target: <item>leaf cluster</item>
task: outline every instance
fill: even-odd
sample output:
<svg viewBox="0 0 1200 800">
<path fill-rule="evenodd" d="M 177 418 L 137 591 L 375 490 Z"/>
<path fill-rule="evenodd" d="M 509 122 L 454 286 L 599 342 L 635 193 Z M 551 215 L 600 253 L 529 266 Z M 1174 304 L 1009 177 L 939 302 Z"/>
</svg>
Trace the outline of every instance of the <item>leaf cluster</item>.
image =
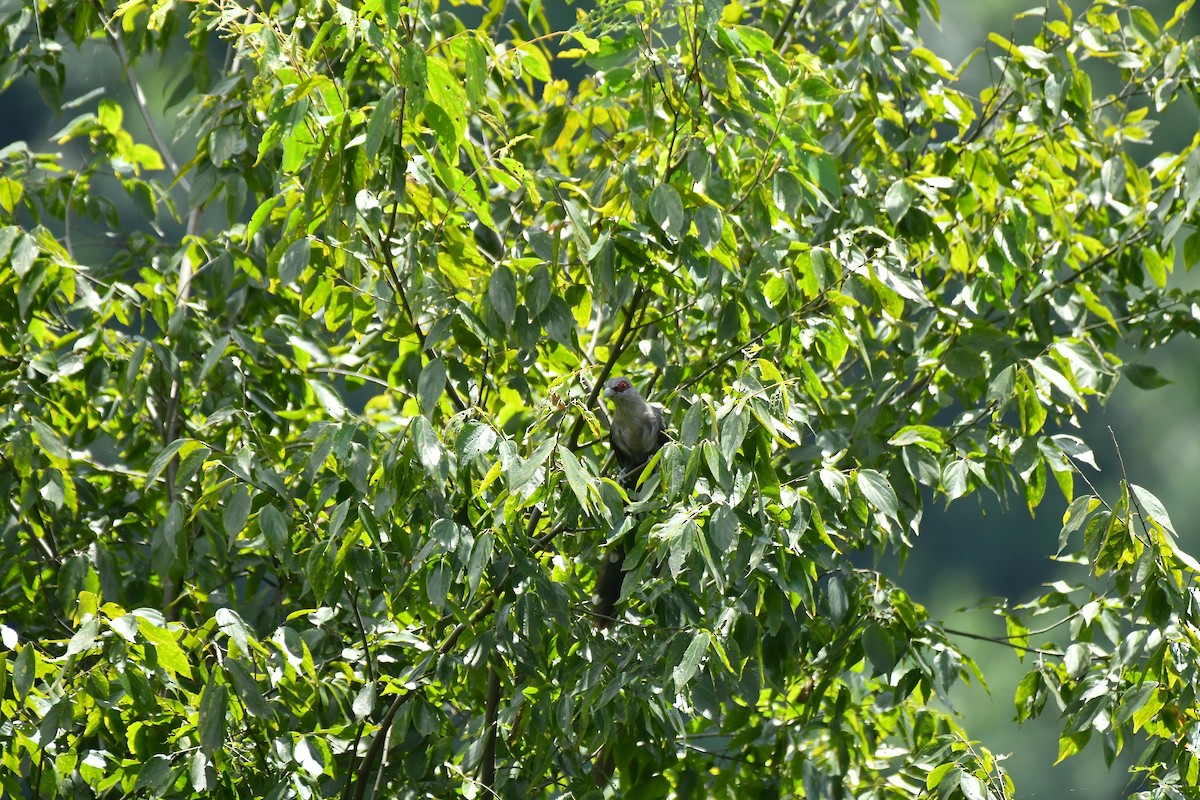
<svg viewBox="0 0 1200 800">
<path fill-rule="evenodd" d="M 1159 501 L 1129 480 L 1112 506 L 1075 486 L 1091 445 L 1064 429 L 1126 376 L 1147 389 L 1161 378 L 1121 353 L 1197 332 L 1195 293 L 1166 287 L 1180 238 L 1185 262 L 1197 251 L 1198 145 L 1143 158 L 1159 115 L 1200 80 L 1200 51 L 1181 32 L 1190 2 L 1164 21 L 1110 2 L 1050 14 L 1027 45 L 992 37 L 994 84 L 978 99 L 957 89 L 955 69 L 922 45 L 914 30 L 934 0 L 828 4 L 601 2 L 558 31 L 538 3 L 489 3 L 470 27 L 471 3 L 120 4 L 60 1 L 3 9 L 4 81 L 31 75 L 52 105 L 83 110 L 45 147 L 17 143 L 0 152 L 0 286 L 17 298 L 0 324 L 0 598 L 0 787 L 38 796 L 416 796 L 1013 797 L 1012 779 L 945 708 L 953 684 L 982 677 L 945 629 L 872 565 L 913 545 L 925 506 L 984 491 L 1037 508 L 1052 481 L 1070 501 L 1060 556 L 1082 564 L 1088 580 L 1054 586 L 1026 607 L 998 609 L 1013 648 L 1037 656 L 1016 697 L 1020 720 L 1041 714 L 1051 699 L 1064 715 L 1061 758 L 1097 739 L 1111 758 L 1136 731 L 1152 737 L 1148 796 L 1177 796 L 1196 783 L 1194 572 Z M 673 436 L 631 491 L 611 479 L 597 389 L 612 375 L 628 374 L 672 419 Z M 120 62 L 129 96 L 61 100 L 73 48 L 108 47 Z M 591 596 L 599 567 L 615 544 L 625 553 L 621 617 L 607 633 L 591 627 Z M 162 60 L 183 50 L 163 132 L 139 82 Z M 1117 92 L 1093 95 L 1095 64 L 1120 72 Z M 1067 626 L 1069 647 L 1038 639 Z"/>
</svg>

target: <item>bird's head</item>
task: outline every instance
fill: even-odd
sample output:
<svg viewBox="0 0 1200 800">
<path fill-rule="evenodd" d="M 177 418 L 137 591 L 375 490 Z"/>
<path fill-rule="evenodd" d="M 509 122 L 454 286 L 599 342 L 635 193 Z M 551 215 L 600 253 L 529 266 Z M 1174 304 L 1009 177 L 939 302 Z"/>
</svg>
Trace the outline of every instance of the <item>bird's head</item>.
<svg viewBox="0 0 1200 800">
<path fill-rule="evenodd" d="M 633 387 L 629 380 L 623 377 L 610 378 L 605 383 L 604 396 L 619 399 L 623 397 L 636 396 L 637 392 Z"/>
</svg>

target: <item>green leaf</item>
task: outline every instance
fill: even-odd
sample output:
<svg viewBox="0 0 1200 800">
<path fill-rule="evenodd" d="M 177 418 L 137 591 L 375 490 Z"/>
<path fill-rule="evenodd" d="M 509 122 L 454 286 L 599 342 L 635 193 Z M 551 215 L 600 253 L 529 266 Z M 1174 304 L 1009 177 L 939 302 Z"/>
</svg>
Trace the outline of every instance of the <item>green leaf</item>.
<svg viewBox="0 0 1200 800">
<path fill-rule="evenodd" d="M 444 158 L 449 162 L 453 162 L 453 158 L 461 141 L 461 135 L 450 112 L 435 102 L 431 101 L 426 104 L 424 111 L 425 121 L 433 131 Z"/>
<path fill-rule="evenodd" d="M 953 761 L 948 761 L 939 765 L 930 771 L 926 779 L 926 788 L 930 790 L 939 788 L 948 774 L 959 769 L 957 763 Z M 949 792 L 939 791 L 939 796 L 946 796 Z M 957 779 L 957 775 L 953 776 Z"/>
<path fill-rule="evenodd" d="M 29 422 L 34 432 L 37 441 L 43 451 L 52 459 L 65 462 L 68 458 L 68 451 L 61 439 L 52 429 L 41 420 L 35 417 L 30 417 Z"/>
<path fill-rule="evenodd" d="M 266 505 L 259 511 L 258 519 L 260 528 L 273 554 L 279 557 L 286 551 L 289 541 L 288 523 L 283 514 L 272 505 Z"/>
<path fill-rule="evenodd" d="M 1146 489 L 1136 484 L 1130 484 L 1130 488 L 1148 522 L 1157 523 L 1173 537 L 1178 538 L 1178 535 L 1173 526 L 1164 505 L 1155 495 Z"/>
<path fill-rule="evenodd" d="M 123 114 L 123 110 L 119 103 L 109 98 L 102 98 L 98 105 L 97 116 L 97 120 L 101 127 L 110 133 L 116 134 L 120 132 L 122 127 Z"/>
<path fill-rule="evenodd" d="M 36 677 L 38 658 L 34 647 L 27 643 L 19 651 L 13 665 L 13 683 L 15 695 L 18 700 L 23 701 L 27 697 Z"/>
<path fill-rule="evenodd" d="M 318 542 L 309 552 L 305 562 L 304 573 L 312 587 L 313 595 L 320 600 L 325 600 L 336 579 L 334 568 L 337 556 L 338 542 L 336 538 L 331 537 Z"/>
<path fill-rule="evenodd" d="M 877 625 L 868 625 L 863 634 L 862 642 L 865 655 L 875 670 L 875 674 L 887 674 L 891 672 L 897 661 L 897 653 L 895 645 L 890 636 L 881 628 Z"/>
<path fill-rule="evenodd" d="M 257 683 L 241 660 L 237 658 L 225 658 L 224 666 L 232 681 L 238 697 L 249 713 L 253 716 L 260 719 L 272 719 L 274 715 L 271 708 L 266 701 Z"/>
<path fill-rule="evenodd" d="M 366 719 L 370 716 L 374 709 L 377 693 L 374 683 L 366 683 L 359 691 L 356 695 L 351 705 L 351 710 L 355 720 L 360 722 Z"/>
<path fill-rule="evenodd" d="M 1161 691 L 1154 691 L 1146 696 L 1135 708 L 1132 714 L 1133 730 L 1136 732 L 1146 727 L 1149 722 L 1155 718 L 1158 713 L 1166 704 L 1163 699 Z"/>
<path fill-rule="evenodd" d="M 1153 681 L 1148 681 L 1140 686 L 1136 686 L 1127 692 L 1121 700 L 1117 714 L 1116 719 L 1119 724 L 1125 724 L 1138 712 L 1147 706 L 1147 705 L 1158 692 L 1159 684 Z M 1151 717 L 1156 710 L 1151 711 Z"/>
<path fill-rule="evenodd" d="M 467 96 L 472 108 L 477 108 L 484 98 L 487 74 L 486 54 L 484 46 L 477 37 L 485 37 L 487 33 L 478 29 L 473 36 L 466 41 L 466 77 L 465 84 Z"/>
<path fill-rule="evenodd" d="M 1149 44 L 1154 44 L 1159 41 L 1161 34 L 1158 26 L 1152 14 L 1144 8 L 1137 6 L 1130 6 L 1128 12 L 1138 37 L 1143 41 Z"/>
<path fill-rule="evenodd" d="M 534 270 L 530 276 L 525 288 L 525 303 L 531 316 L 536 316 L 542 313 L 549 303 L 553 294 L 551 277 L 548 269 L 543 265 Z"/>
<path fill-rule="evenodd" d="M 711 642 L 711 634 L 702 631 L 694 634 L 680 662 L 673 668 L 672 675 L 675 691 L 680 692 L 688 685 L 698 670 Z"/>
<path fill-rule="evenodd" d="M 250 221 L 247 226 L 244 241 L 253 241 L 255 236 L 262 226 L 268 219 L 271 213 L 274 209 L 282 200 L 282 195 L 272 195 L 260 203 L 253 214 Z"/>
<path fill-rule="evenodd" d="M 775 205 L 781 209 L 790 217 L 796 217 L 804 207 L 805 191 L 803 184 L 796 176 L 785 170 L 781 170 L 775 173 L 772 182 L 772 192 Z"/>
<path fill-rule="evenodd" d="M 67 648 L 67 655 L 76 655 L 90 650 L 98 637 L 99 631 L 99 622 L 95 617 L 82 624 L 78 630 L 72 636 Z"/>
<path fill-rule="evenodd" d="M 864 469 L 859 471 L 857 478 L 857 483 L 860 490 L 872 505 L 891 519 L 899 521 L 898 499 L 894 489 L 881 474 L 873 470 Z"/>
<path fill-rule="evenodd" d="M 849 610 L 849 603 L 841 577 L 835 574 L 829 577 L 827 593 L 827 601 L 829 606 L 831 618 L 835 624 L 840 624 L 845 617 Z"/>
<path fill-rule="evenodd" d="M 1037 671 L 1026 674 L 1019 683 L 1014 698 L 1018 721 L 1029 720 L 1036 710 L 1038 698 L 1043 686 L 1041 677 Z"/>
<path fill-rule="evenodd" d="M 47 278 L 50 268 L 46 262 L 39 261 L 32 264 L 28 272 L 21 278 L 17 298 L 18 317 L 22 320 L 28 321 L 31 307 Z M 14 267 L 14 271 L 19 271 L 20 257 L 25 252 L 32 252 L 22 247 L 28 242 L 33 241 L 28 237 L 23 237 L 14 250 L 12 262 Z"/>
<path fill-rule="evenodd" d="M 706 205 L 701 207 L 694 212 L 692 222 L 696 229 L 698 239 L 704 248 L 711 249 L 717 245 L 721 240 L 723 233 L 724 220 L 719 209 L 715 207 Z"/>
<path fill-rule="evenodd" d="M 474 596 L 486 568 L 491 564 L 494 550 L 494 536 L 489 532 L 485 532 L 477 538 L 473 546 L 467 567 L 468 583 L 470 596 Z"/>
<path fill-rule="evenodd" d="M 146 616 L 139 616 L 138 633 L 154 646 L 159 666 L 166 669 L 169 673 L 187 678 L 192 678 L 192 669 L 187 656 L 172 632 L 151 621 Z"/>
<path fill-rule="evenodd" d="M 451 519 L 443 518 L 435 521 L 429 530 L 430 541 L 438 543 L 442 552 L 452 553 L 456 550 L 463 530 Z"/>
<path fill-rule="evenodd" d="M 418 380 L 418 395 L 421 408 L 425 414 L 432 416 L 445 389 L 447 381 L 447 377 L 445 367 L 440 359 L 433 359 L 424 366 Z"/>
<path fill-rule="evenodd" d="M 424 417 L 417 417 L 412 421 L 413 439 L 417 456 L 421 464 L 428 473 L 436 474 L 442 462 L 443 452 L 441 444 L 429 421 Z"/>
<path fill-rule="evenodd" d="M 198 792 L 206 792 L 214 788 L 210 781 L 211 765 L 209 757 L 203 750 L 193 752 L 189 760 L 189 778 L 193 789 Z"/>
<path fill-rule="evenodd" d="M 174 501 L 170 505 L 166 514 L 156 529 L 151 542 L 151 567 L 160 575 L 176 574 L 182 557 L 179 535 L 183 525 L 183 511 L 178 501 Z"/>
<path fill-rule="evenodd" d="M 515 493 L 525 488 L 528 483 L 538 475 L 544 463 L 554 449 L 556 442 L 552 439 L 541 444 L 528 459 L 523 461 L 519 459 L 509 469 L 507 474 L 509 491 Z M 542 483 L 540 477 L 534 487 Z"/>
<path fill-rule="evenodd" d="M 800 87 L 802 96 L 807 101 L 824 103 L 836 98 L 840 94 L 825 78 L 813 76 L 803 80 Z"/>
<path fill-rule="evenodd" d="M 721 504 L 717 507 L 710 516 L 708 528 L 709 539 L 718 553 L 723 555 L 728 553 L 736 546 L 741 527 L 736 514 L 728 505 Z"/>
<path fill-rule="evenodd" d="M 195 441 L 187 438 L 178 438 L 165 447 L 153 461 L 147 473 L 145 484 L 148 491 L 173 457 L 181 451 L 184 446 Z"/>
<path fill-rule="evenodd" d="M 452 163 L 457 162 L 457 150 L 464 137 L 466 126 L 467 96 L 462 84 L 451 72 L 446 62 L 437 58 L 426 60 L 428 103 L 425 108 L 426 119 L 439 137 L 439 144 L 443 149 L 443 157 Z M 437 121 L 431 120 L 431 109 Z"/>
<path fill-rule="evenodd" d="M 230 653 L 249 653 L 249 642 L 255 638 L 243 619 L 234 610 L 227 608 L 221 608 L 216 611 L 214 617 L 222 632 L 230 638 L 236 649 L 230 648 Z"/>
<path fill-rule="evenodd" d="M 938 56 L 931 51 L 924 47 L 916 47 L 911 50 L 911 55 L 923 62 L 937 75 L 947 81 L 956 81 L 955 76 L 948 70 L 948 62 Z"/>
<path fill-rule="evenodd" d="M 455 443 L 455 450 L 459 458 L 464 461 L 469 461 L 491 452 L 497 442 L 497 435 L 491 427 L 477 422 L 468 422 L 464 426 Z"/>
<path fill-rule="evenodd" d="M 541 50 L 536 48 L 523 48 L 515 51 L 518 55 L 522 68 L 535 80 L 545 83 L 551 81 L 551 72 L 548 60 Z M 535 0 L 539 6 L 541 0 Z"/>
<path fill-rule="evenodd" d="M 983 785 L 979 778 L 970 772 L 963 771 L 959 777 L 959 787 L 964 797 L 964 800 L 989 800 L 990 795 L 985 792 Z"/>
<path fill-rule="evenodd" d="M 0 177 L 0 206 L 6 213 L 11 215 L 16 209 L 24 193 L 24 186 L 16 181 L 6 177 Z"/>
<path fill-rule="evenodd" d="M 1147 272 L 1151 277 L 1157 287 L 1162 288 L 1166 286 L 1168 274 L 1172 265 L 1156 252 L 1155 248 L 1149 247 L 1142 248 L 1142 258 Z"/>
<path fill-rule="evenodd" d="M 222 521 L 225 532 L 232 539 L 238 538 L 244 528 L 251 509 L 251 496 L 249 487 L 239 484 L 230 494 L 222 512 Z"/>
<path fill-rule="evenodd" d="M 571 490 L 583 509 L 586 511 L 591 509 L 588 489 L 589 485 L 588 477 L 578 459 L 566 446 L 559 445 L 558 450 L 559 459 Z"/>
<path fill-rule="evenodd" d="M 397 87 L 391 87 L 379 100 L 371 112 L 366 132 L 365 151 L 368 161 L 374 163 L 378 156 L 385 138 L 394 136 L 396 123 L 393 117 L 395 110 L 397 95 Z"/>
<path fill-rule="evenodd" d="M 806 169 L 810 178 L 821 190 L 824 196 L 820 199 L 827 205 L 831 207 L 841 193 L 841 185 L 836 161 L 829 155 L 825 153 L 812 153 L 804 152 L 802 159 L 806 165 Z"/>
<path fill-rule="evenodd" d="M 165 755 L 157 754 L 152 756 L 144 763 L 139 771 L 134 790 L 138 792 L 145 790 L 156 796 L 160 796 L 167 791 L 173 779 L 172 763 L 169 757 Z"/>
<path fill-rule="evenodd" d="M 302 238 L 290 244 L 280 258 L 278 267 L 279 275 L 279 280 L 282 285 L 287 286 L 298 280 L 308 265 L 311 251 L 311 244 L 307 238 Z"/>
<path fill-rule="evenodd" d="M 570 220 L 572 235 L 576 242 L 576 247 L 580 254 L 585 256 L 585 260 L 594 259 L 592 234 L 589 226 L 578 205 L 569 198 L 563 198 L 563 208 Z"/>
<path fill-rule="evenodd" d="M 1067 758 L 1080 752 L 1087 743 L 1090 738 L 1090 730 L 1088 730 L 1060 736 L 1059 741 L 1059 752 L 1054 764 L 1060 763 Z"/>
<path fill-rule="evenodd" d="M 722 420 L 720 426 L 720 451 L 727 467 L 732 465 L 749 429 L 749 414 L 739 409 L 731 409 Z"/>
<path fill-rule="evenodd" d="M 1039 432 L 1047 419 L 1048 412 L 1031 381 L 1025 374 L 1021 374 L 1016 381 L 1016 394 L 1022 425 L 1022 432 L 1026 435 L 1032 435 Z"/>
<path fill-rule="evenodd" d="M 1082 496 L 1074 499 L 1063 514 L 1063 524 L 1061 528 L 1058 553 L 1062 553 L 1072 532 L 1081 528 L 1093 510 L 1100 505 L 1100 501 L 1095 497 L 1087 496 Z"/>
<path fill-rule="evenodd" d="M 306 382 L 321 406 L 332 419 L 339 420 L 344 419 L 347 412 L 341 397 L 337 392 L 324 381 L 310 377 Z"/>
<path fill-rule="evenodd" d="M 399 85 L 409 90 L 408 102 L 419 108 L 424 104 L 428 76 L 426 52 L 419 42 L 412 41 L 402 49 L 398 73 Z"/>
<path fill-rule="evenodd" d="M 1196 264 L 1200 263 L 1200 230 L 1196 230 L 1187 236 L 1184 242 L 1183 253 L 1183 262 L 1186 268 L 1190 271 Z"/>
<path fill-rule="evenodd" d="M 138 617 L 131 613 L 127 613 L 112 619 L 109 624 L 111 629 L 128 642 L 135 642 L 137 631 L 139 627 L 138 621 Z"/>
<path fill-rule="evenodd" d="M 438 562 L 429 573 L 426 582 L 426 593 L 433 610 L 440 613 L 445 608 L 452 576 L 450 568 L 443 562 Z"/>
<path fill-rule="evenodd" d="M 908 212 L 918 193 L 915 187 L 906 180 L 900 180 L 891 184 L 884 196 L 884 207 L 889 218 L 895 226 Z"/>
<path fill-rule="evenodd" d="M 952 500 L 964 496 L 970 489 L 968 478 L 969 470 L 968 462 L 964 459 L 957 459 L 946 464 L 942 471 L 942 488 L 948 499 Z"/>
<path fill-rule="evenodd" d="M 199 722 L 200 746 L 206 753 L 213 754 L 223 750 L 226 734 L 226 716 L 228 709 L 228 688 L 223 684 L 210 680 L 206 685 L 201 695 L 199 707 Z"/>
<path fill-rule="evenodd" d="M 1136 364 L 1127 364 L 1122 369 L 1122 374 L 1129 379 L 1134 386 L 1144 390 L 1151 390 L 1168 386 L 1172 382 L 1166 378 L 1153 366 Z"/>
<path fill-rule="evenodd" d="M 649 209 L 654 220 L 667 235 L 674 239 L 678 239 L 683 231 L 686 218 L 681 198 L 676 190 L 668 184 L 661 184 L 654 189 L 649 199 Z"/>
<path fill-rule="evenodd" d="M 1064 665 L 1069 676 L 1075 680 L 1079 680 L 1087 674 L 1091 661 L 1091 657 L 1087 645 L 1080 643 L 1076 643 L 1069 646 L 1064 657 Z"/>
<path fill-rule="evenodd" d="M 487 295 L 493 309 L 503 324 L 507 327 L 512 327 L 515 317 L 517 291 L 515 278 L 511 270 L 506 265 L 499 265 L 494 270 L 488 285 Z"/>
<path fill-rule="evenodd" d="M 888 444 L 896 446 L 918 445 L 934 453 L 939 452 L 945 448 L 944 438 L 941 430 L 928 425 L 910 425 L 902 428 L 888 440 Z"/>
<path fill-rule="evenodd" d="M 29 275 L 41 250 L 36 240 L 28 234 L 22 234 L 16 240 L 11 249 L 11 266 L 18 277 L 24 279 Z M 27 284 L 23 279 L 22 288 Z"/>
<path fill-rule="evenodd" d="M 296 763 L 300 766 L 304 773 L 312 779 L 320 778 L 325 772 L 325 766 L 328 761 L 326 749 L 321 746 L 323 740 L 310 736 L 301 736 L 295 746 L 293 753 Z"/>
</svg>

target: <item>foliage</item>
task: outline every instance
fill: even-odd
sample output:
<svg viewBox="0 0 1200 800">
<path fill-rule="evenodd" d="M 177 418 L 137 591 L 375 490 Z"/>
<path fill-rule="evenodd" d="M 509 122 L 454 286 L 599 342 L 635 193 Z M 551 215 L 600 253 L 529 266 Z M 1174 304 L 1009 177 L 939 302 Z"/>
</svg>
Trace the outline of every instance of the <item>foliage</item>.
<svg viewBox="0 0 1200 800">
<path fill-rule="evenodd" d="M 1200 198 L 1200 149 L 1151 150 L 1155 120 L 1200 81 L 1200 46 L 1179 34 L 1190 2 L 1168 19 L 1110 2 L 1048 14 L 1028 45 L 992 37 L 993 87 L 977 100 L 955 90 L 955 72 L 914 35 L 921 11 L 937 16 L 936 0 L 803 4 L 604 0 L 556 31 L 540 2 L 296 4 L 43 2 L 2 4 L 5 84 L 32 75 L 49 106 L 77 113 L 44 147 L 17 142 L 0 152 L 0 284 L 14 301 L 0 326 L 0 493 L 7 503 L 0 535 L 0 786 L 9 796 L 316 796 L 1013 797 L 1012 780 L 942 704 L 954 682 L 979 676 L 945 631 L 871 564 L 912 544 L 924 505 L 987 491 L 1037 507 L 1052 480 L 1069 499 L 1060 557 L 1082 565 L 1078 585 L 1057 584 L 1025 608 L 1001 608 L 1013 647 L 1034 656 L 1016 699 L 1018 718 L 1062 713 L 1061 758 L 1096 740 L 1110 759 L 1137 731 L 1148 737 L 1147 797 L 1192 797 L 1198 777 L 1196 563 L 1177 547 L 1170 517 L 1150 492 L 1127 481 L 1115 503 L 1075 490 L 1090 445 L 1062 428 L 1127 376 L 1141 387 L 1161 380 L 1150 368 L 1125 369 L 1118 351 L 1199 332 L 1196 297 L 1165 285 Z M 668 410 L 675 434 L 631 497 L 611 478 L 595 387 L 620 372 Z M 609 544 L 628 543 L 621 620 L 607 632 L 591 627 L 590 592 Z M 131 92 L 63 98 L 82 47 L 116 55 Z M 175 143 L 167 143 L 140 82 L 167 65 L 175 72 L 166 103 Z M 1093 77 L 1119 73 L 1120 91 L 1095 97 Z M 1058 652 L 1050 631 L 1067 626 L 1071 645 Z M 1182 256 L 1194 263 L 1200 237 L 1190 232 Z"/>
</svg>

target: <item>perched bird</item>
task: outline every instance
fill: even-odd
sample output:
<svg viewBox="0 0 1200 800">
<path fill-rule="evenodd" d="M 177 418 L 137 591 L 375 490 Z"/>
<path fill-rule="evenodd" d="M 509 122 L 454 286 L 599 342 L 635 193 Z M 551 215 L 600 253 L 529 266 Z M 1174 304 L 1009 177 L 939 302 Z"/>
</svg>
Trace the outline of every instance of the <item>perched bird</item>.
<svg viewBox="0 0 1200 800">
<path fill-rule="evenodd" d="M 626 378 L 618 377 L 606 381 L 603 394 L 612 401 L 612 410 L 610 421 L 610 447 L 621 469 L 619 481 L 626 489 L 633 489 L 646 462 L 668 441 L 665 418 L 661 410 L 651 405 L 643 398 Z M 616 604 L 620 597 L 624 574 L 621 566 L 625 556 L 625 545 L 619 541 L 611 549 L 599 573 L 593 615 L 594 625 L 606 627 L 613 623 Z"/>
<path fill-rule="evenodd" d="M 646 402 L 626 378 L 618 377 L 606 381 L 603 394 L 612 401 L 612 412 L 610 420 L 610 445 L 615 456 L 622 469 L 622 482 L 631 484 L 637 477 L 637 472 L 667 442 L 666 425 L 662 411 Z"/>
</svg>

